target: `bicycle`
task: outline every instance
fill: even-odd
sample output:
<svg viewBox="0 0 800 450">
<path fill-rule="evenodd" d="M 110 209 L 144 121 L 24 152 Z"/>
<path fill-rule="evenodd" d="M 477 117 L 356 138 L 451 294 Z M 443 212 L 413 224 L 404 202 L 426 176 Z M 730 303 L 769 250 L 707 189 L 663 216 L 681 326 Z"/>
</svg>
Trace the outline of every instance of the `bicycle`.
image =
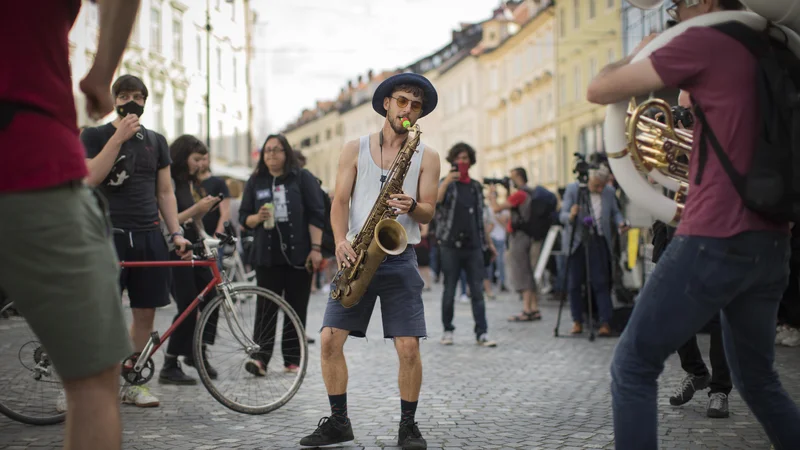
<svg viewBox="0 0 800 450">
<path fill-rule="evenodd" d="M 283 406 L 297 393 L 306 373 L 308 361 L 308 344 L 301 320 L 293 309 L 281 296 L 261 287 L 246 285 L 235 285 L 226 279 L 224 271 L 219 270 L 216 258 L 221 245 L 235 245 L 236 240 L 230 228 L 226 226 L 226 233 L 217 233 L 215 238 L 207 238 L 192 247 L 195 255 L 192 261 L 170 261 L 120 262 L 122 268 L 145 267 L 210 267 L 214 277 L 188 307 L 161 336 L 154 330 L 142 352 L 135 352 L 122 362 L 121 374 L 124 381 L 123 390 L 129 385 L 142 385 L 150 381 L 156 372 L 152 357 L 189 314 L 195 313 L 212 290 L 216 289 L 217 295 L 202 308 L 193 337 L 196 369 L 204 386 L 215 400 L 233 411 L 253 415 L 266 414 Z M 267 309 L 281 311 L 274 315 L 276 334 L 265 344 L 264 349 L 279 345 L 277 341 L 284 327 L 294 327 L 300 351 L 299 369 L 293 373 L 266 368 L 267 374 L 263 377 L 252 376 L 243 368 L 247 362 L 257 357 L 262 348 L 251 338 L 253 327 L 244 327 L 243 310 L 249 306 L 257 310 L 258 303 Z M 221 339 L 230 338 L 234 349 L 244 355 L 243 362 L 233 365 L 238 372 L 247 374 L 247 380 L 233 385 L 234 389 L 227 393 L 209 376 L 205 359 L 207 355 L 203 348 L 207 336 L 213 333 L 215 337 L 213 347 L 217 350 Z M 48 381 L 60 384 L 44 349 L 34 337 L 24 343 L 17 354 L 24 373 L 37 381 Z M 9 405 L 15 400 L 13 392 L 10 399 L 4 398 L 8 390 L 0 385 L 0 413 L 20 422 L 35 425 L 57 424 L 63 421 L 66 414 L 50 412 L 42 416 L 33 416 Z M 243 395 L 249 393 L 263 394 L 279 383 L 284 387 L 275 399 L 265 402 L 244 402 Z M 33 364 L 26 365 L 22 360 L 23 349 L 33 357 Z M 289 385 L 283 384 L 286 375 L 294 375 Z M 256 298 L 257 302 L 242 302 L 242 298 Z M 0 315 L 14 304 L 10 303 L 0 310 Z M 209 322 L 216 313 L 220 322 Z M 9 348 L 11 344 L 3 344 L 0 349 Z M 223 372 L 218 366 L 219 380 Z M 1 384 L 6 377 L 0 376 Z M 222 323 L 228 324 L 223 330 Z M 0 351 L 0 364 L 3 356 Z"/>
</svg>

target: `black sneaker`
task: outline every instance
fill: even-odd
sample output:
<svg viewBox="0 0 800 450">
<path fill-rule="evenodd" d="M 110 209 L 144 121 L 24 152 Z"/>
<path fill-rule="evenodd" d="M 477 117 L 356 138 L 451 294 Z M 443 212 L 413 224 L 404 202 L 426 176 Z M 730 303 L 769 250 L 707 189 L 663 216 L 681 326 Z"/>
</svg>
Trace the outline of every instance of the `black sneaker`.
<svg viewBox="0 0 800 450">
<path fill-rule="evenodd" d="M 189 376 L 184 373 L 177 358 L 165 358 L 164 366 L 160 372 L 158 380 L 160 384 L 189 385 L 197 385 L 197 380 Z"/>
<path fill-rule="evenodd" d="M 710 374 L 706 374 L 705 376 L 698 376 L 691 374 L 687 374 L 678 386 L 669 400 L 671 405 L 675 406 L 679 406 L 684 404 L 691 400 L 696 392 L 707 388 L 710 381 Z"/>
<path fill-rule="evenodd" d="M 710 418 L 725 418 L 729 417 L 728 401 L 728 397 L 725 393 L 719 392 L 710 394 L 707 409 L 707 416 Z"/>
<path fill-rule="evenodd" d="M 210 379 L 215 380 L 218 378 L 218 372 L 210 365 L 208 352 L 206 347 L 203 345 L 203 359 L 206 370 Z M 195 363 L 194 358 L 190 357 L 184 357 L 184 364 L 191 367 L 196 367 Z"/>
<path fill-rule="evenodd" d="M 427 444 L 420 432 L 416 422 L 413 423 L 409 422 L 401 422 L 398 435 L 398 446 L 405 450 L 427 450 Z"/>
<path fill-rule="evenodd" d="M 354 437 L 350 421 L 348 420 L 346 424 L 333 417 L 323 417 L 319 422 L 316 430 L 311 434 L 301 439 L 299 444 L 304 448 L 314 448 L 353 442 Z"/>
</svg>

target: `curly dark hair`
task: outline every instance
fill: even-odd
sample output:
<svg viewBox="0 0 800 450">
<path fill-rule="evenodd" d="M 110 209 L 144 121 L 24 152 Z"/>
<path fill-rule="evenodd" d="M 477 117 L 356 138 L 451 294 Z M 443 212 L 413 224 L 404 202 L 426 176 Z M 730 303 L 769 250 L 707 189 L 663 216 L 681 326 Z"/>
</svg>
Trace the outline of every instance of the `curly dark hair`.
<svg viewBox="0 0 800 450">
<path fill-rule="evenodd" d="M 282 134 L 272 134 L 267 137 L 262 145 L 258 162 L 252 175 L 266 175 L 270 173 L 264 161 L 264 149 L 268 141 L 273 138 L 277 139 L 281 143 L 285 156 L 285 160 L 283 172 L 286 174 L 292 170 L 300 168 L 300 164 L 296 154 L 293 150 L 286 137 Z"/>
<path fill-rule="evenodd" d="M 446 159 L 447 162 L 453 164 L 458 155 L 464 152 L 467 152 L 470 163 L 470 167 L 471 166 L 476 164 L 476 152 L 473 147 L 463 142 L 459 142 L 454 145 L 448 152 Z"/>
<path fill-rule="evenodd" d="M 172 162 L 170 169 L 172 178 L 177 181 L 184 181 L 197 182 L 196 176 L 189 173 L 188 160 L 191 155 L 195 153 L 203 155 L 208 154 L 208 149 L 204 143 L 192 135 L 185 134 L 177 138 L 170 146 L 170 155 Z"/>
</svg>

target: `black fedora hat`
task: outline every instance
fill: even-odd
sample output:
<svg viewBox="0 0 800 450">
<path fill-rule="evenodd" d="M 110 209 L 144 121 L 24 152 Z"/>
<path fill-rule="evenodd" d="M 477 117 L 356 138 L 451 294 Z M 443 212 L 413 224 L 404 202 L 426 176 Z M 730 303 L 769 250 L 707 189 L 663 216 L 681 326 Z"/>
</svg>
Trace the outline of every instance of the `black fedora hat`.
<svg viewBox="0 0 800 450">
<path fill-rule="evenodd" d="M 433 85 L 428 79 L 421 75 L 409 72 L 394 75 L 383 81 L 376 89 L 372 101 L 373 109 L 382 116 L 386 116 L 387 112 L 383 105 L 385 97 L 390 97 L 395 87 L 403 84 L 407 84 L 419 86 L 423 90 L 425 99 L 424 99 L 420 118 L 425 116 L 434 110 L 438 102 L 438 95 Z"/>
</svg>

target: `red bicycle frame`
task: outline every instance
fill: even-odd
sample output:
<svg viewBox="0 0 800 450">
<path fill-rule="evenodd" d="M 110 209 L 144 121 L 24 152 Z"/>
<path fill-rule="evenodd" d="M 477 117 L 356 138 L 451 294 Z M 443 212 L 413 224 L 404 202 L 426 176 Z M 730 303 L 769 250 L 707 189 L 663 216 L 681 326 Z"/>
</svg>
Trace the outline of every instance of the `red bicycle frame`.
<svg viewBox="0 0 800 450">
<path fill-rule="evenodd" d="M 174 331 L 185 319 L 189 314 L 193 313 L 208 293 L 223 281 L 216 258 L 211 260 L 185 261 L 163 261 L 119 262 L 122 268 L 168 267 L 210 267 L 213 274 L 213 278 L 179 317 L 173 323 L 162 336 L 159 336 L 158 342 L 155 342 L 151 354 L 158 350 Z"/>
</svg>

